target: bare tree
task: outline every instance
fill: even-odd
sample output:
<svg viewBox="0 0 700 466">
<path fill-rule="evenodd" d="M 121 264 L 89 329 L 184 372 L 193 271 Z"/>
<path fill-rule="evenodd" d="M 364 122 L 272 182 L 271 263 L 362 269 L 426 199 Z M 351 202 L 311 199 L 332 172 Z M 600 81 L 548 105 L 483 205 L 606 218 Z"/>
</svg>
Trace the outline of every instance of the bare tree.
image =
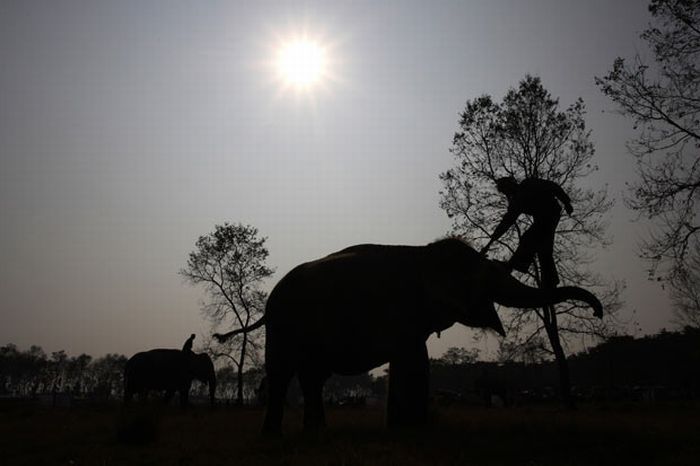
<svg viewBox="0 0 700 466">
<path fill-rule="evenodd" d="M 562 281 L 596 290 L 608 316 L 601 322 L 590 314 L 590 310 L 573 303 L 547 307 L 532 312 L 508 311 L 504 321 L 509 341 L 502 354 L 512 354 L 515 349 L 532 352 L 532 342 L 540 342 L 545 334 L 551 348 L 542 348 L 555 356 L 560 368 L 562 394 L 566 402 L 570 401 L 570 385 L 564 347 L 570 342 L 586 343 L 614 332 L 615 321 L 612 315 L 619 306 L 620 283 L 607 283 L 588 268 L 594 259 L 592 249 L 609 245 L 604 216 L 612 206 L 605 189 L 594 191 L 580 182 L 598 168 L 593 164 L 594 147 L 584 121 L 585 107 L 581 98 L 565 110 L 560 111 L 558 99 L 553 98 L 537 77 L 526 76 L 516 89 L 510 89 L 499 104 L 486 94 L 468 102 L 459 120 L 460 131 L 455 134 L 451 151 L 455 159 L 455 167 L 440 175 L 442 181 L 441 206 L 453 221 L 452 232 L 476 243 L 485 243 L 506 209 L 505 198 L 495 190 L 494 180 L 509 175 L 521 180 L 527 178 L 543 178 L 559 184 L 570 196 L 574 209 L 571 217 L 561 218 L 555 238 L 554 256 Z M 498 241 L 501 255 L 510 257 L 517 246 L 521 234 L 529 224 L 529 219 L 521 217 L 516 225 Z M 520 278 L 540 286 L 541 280 L 539 264 Z"/>
<path fill-rule="evenodd" d="M 650 262 L 650 276 L 667 280 L 677 294 L 687 287 L 688 265 L 697 262 L 700 251 L 692 245 L 699 240 L 700 225 L 697 219 L 700 176 L 700 3 L 696 0 L 652 0 L 649 6 L 652 22 L 640 36 L 649 46 L 654 59 L 646 59 L 638 55 L 629 62 L 622 58 L 616 58 L 610 73 L 595 80 L 601 91 L 618 105 L 620 113 L 632 119 L 638 135 L 628 143 L 628 149 L 636 159 L 639 180 L 631 185 L 631 197 L 626 200 L 628 206 L 656 223 L 657 228 L 642 245 L 641 255 Z M 693 311 L 698 319 L 700 308 L 695 307 Z"/>
<path fill-rule="evenodd" d="M 199 238 L 196 243 L 195 250 L 190 253 L 186 267 L 179 272 L 192 284 L 204 286 L 208 297 L 203 303 L 202 312 L 211 319 L 214 329 L 223 325 L 232 328 L 247 328 L 250 323 L 263 315 L 267 294 L 259 287 L 274 271 L 265 264 L 269 252 L 265 246 L 266 238 L 258 236 L 258 231 L 255 227 L 248 225 L 226 223 L 222 225 L 216 225 L 214 231 Z M 237 402 L 242 404 L 244 399 L 243 384 L 245 366 L 251 355 L 259 346 L 258 337 L 246 331 L 241 338 L 217 346 L 215 340 L 211 341 L 212 354 L 220 357 L 224 354 L 236 366 L 238 383 L 237 394 Z"/>
<path fill-rule="evenodd" d="M 264 345 L 261 336 L 263 335 L 259 332 L 255 335 L 250 335 L 246 338 L 231 338 L 221 341 L 216 338 L 209 338 L 202 344 L 202 348 L 216 360 L 223 361 L 230 364 L 236 368 L 235 388 L 236 396 L 236 404 L 243 404 L 250 391 L 245 389 L 256 382 L 248 377 L 252 372 L 262 367 L 263 363 Z M 246 363 L 245 368 L 239 365 L 240 355 L 243 350 L 245 354 Z M 228 378 L 228 372 L 224 371 L 224 373 Z M 246 346 L 245 350 L 243 347 L 244 343 Z M 245 331 L 240 334 L 244 335 Z"/>
<path fill-rule="evenodd" d="M 685 266 L 674 281 L 674 285 L 671 290 L 671 298 L 674 305 L 675 322 L 682 327 L 691 327 L 700 328 L 700 241 L 695 240 L 693 246 L 693 250 Z"/>
</svg>

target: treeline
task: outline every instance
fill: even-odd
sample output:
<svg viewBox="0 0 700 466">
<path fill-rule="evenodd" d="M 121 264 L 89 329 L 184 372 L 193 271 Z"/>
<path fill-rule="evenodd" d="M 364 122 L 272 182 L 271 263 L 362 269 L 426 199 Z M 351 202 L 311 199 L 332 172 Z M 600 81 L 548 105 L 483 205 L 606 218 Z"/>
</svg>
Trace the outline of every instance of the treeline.
<svg viewBox="0 0 700 466">
<path fill-rule="evenodd" d="M 90 397 L 106 401 L 121 396 L 123 371 L 127 359 L 124 355 L 111 354 L 95 359 L 86 354 L 70 357 L 63 350 L 54 352 L 49 355 L 39 346 L 35 345 L 24 351 L 19 350 L 13 343 L 0 347 L 0 397 L 33 398 L 43 394 L 58 393 L 66 393 L 76 397 Z"/>
<path fill-rule="evenodd" d="M 86 354 L 71 357 L 63 350 L 48 354 L 39 346 L 35 345 L 26 350 L 20 350 L 14 343 L 0 347 L 0 398 L 36 399 L 45 395 L 62 395 L 61 403 L 67 403 L 66 396 L 71 400 L 82 399 L 96 401 L 121 400 L 123 395 L 123 370 L 128 357 L 118 354 L 109 354 L 96 359 Z M 325 394 L 330 402 L 344 403 L 348 400 L 360 400 L 375 392 L 383 394 L 383 385 L 376 387 L 376 380 L 368 374 L 351 377 L 333 377 L 327 384 Z M 223 403 L 233 403 L 237 396 L 238 385 L 236 367 L 224 366 L 217 369 L 217 398 Z M 261 387 L 265 373 L 263 367 L 254 367 L 245 372 L 243 391 L 245 402 L 249 404 L 262 404 L 265 394 Z M 194 382 L 190 393 L 192 399 L 207 399 L 207 388 L 205 384 Z M 296 380 L 290 390 L 290 402 L 296 404 L 301 401 L 301 391 Z M 49 403 L 56 403 L 55 399 L 49 398 Z"/>
<path fill-rule="evenodd" d="M 679 332 L 662 331 L 658 334 L 639 338 L 628 336 L 614 337 L 587 351 L 570 357 L 570 364 L 574 395 L 580 400 L 601 401 L 654 401 L 688 399 L 700 399 L 700 329 L 687 327 Z M 105 401 L 121 399 L 123 387 L 123 369 L 128 357 L 112 353 L 96 359 L 86 354 L 71 357 L 61 350 L 48 355 L 38 345 L 21 352 L 13 343 L 0 348 L 0 397 L 33 398 L 47 394 L 64 393 L 73 397 Z M 557 396 L 558 374 L 555 362 L 549 361 L 533 364 L 477 361 L 477 352 L 453 348 L 440 358 L 431 360 L 431 395 L 437 403 L 467 402 L 489 404 L 495 400 L 505 405 L 555 400 Z M 334 376 L 326 384 L 324 395 L 328 403 L 342 405 L 382 402 L 386 391 L 386 376 L 375 377 L 367 374 L 349 377 Z M 258 366 L 245 372 L 244 398 L 248 404 L 262 404 L 265 395 L 264 370 Z M 235 399 L 238 390 L 236 368 L 223 366 L 217 370 L 217 398 L 225 403 Z M 301 402 L 301 393 L 295 380 L 288 394 L 288 401 L 293 404 Z M 206 398 L 206 385 L 194 383 L 191 396 Z"/>
<path fill-rule="evenodd" d="M 49 355 L 39 346 L 34 345 L 27 350 L 20 350 L 14 343 L 0 347 L 0 397 L 34 399 L 43 395 L 67 394 L 73 399 L 87 399 L 99 401 L 121 400 L 123 393 L 123 373 L 128 357 L 120 354 L 109 354 L 96 359 L 87 354 L 69 356 L 64 350 L 53 352 Z M 237 389 L 236 373 L 232 367 L 222 367 L 217 370 L 217 397 L 226 400 L 234 397 Z M 254 402 L 263 372 L 259 367 L 246 372 L 244 392 L 247 400 Z M 195 398 L 199 396 L 206 399 L 206 385 L 196 382 L 192 386 L 191 395 Z"/>
<path fill-rule="evenodd" d="M 673 332 L 662 331 L 658 334 L 637 338 L 626 336 L 613 337 L 588 351 L 569 357 L 573 394 L 579 401 L 655 401 L 700 399 L 700 329 L 687 327 L 683 331 Z M 489 404 L 495 399 L 505 404 L 527 403 L 557 399 L 558 371 L 555 362 L 547 361 L 536 364 L 527 364 L 515 362 L 466 362 L 453 364 L 441 359 L 432 361 L 431 368 L 432 393 L 436 400 L 446 402 L 463 401 Z"/>
<path fill-rule="evenodd" d="M 700 398 L 700 328 L 687 327 L 683 330 L 678 332 L 663 331 L 657 334 L 636 339 L 630 336 L 614 337 L 585 353 L 573 356 L 571 362 L 574 383 L 584 386 L 611 387 L 610 395 L 619 396 L 630 396 L 625 391 L 635 387 L 640 390 L 646 387 L 655 389 L 659 396 L 666 397 Z"/>
<path fill-rule="evenodd" d="M 657 334 L 638 338 L 627 336 L 613 337 L 587 351 L 569 357 L 573 396 L 579 401 L 590 402 L 700 400 L 700 328 L 687 327 L 681 331 L 673 332 L 663 331 Z M 494 362 L 478 361 L 478 351 L 451 347 L 441 358 L 431 360 L 431 398 L 438 404 L 460 403 L 490 405 L 498 402 L 505 405 L 528 404 L 558 400 L 559 372 L 554 360 L 528 364 L 514 361 Z M 347 387 L 325 397 L 331 401 L 338 396 L 351 400 L 354 393 L 369 399 L 382 400 L 386 387 L 386 376 L 374 377 L 368 375 L 348 383 L 339 378 L 334 378 L 338 385 Z"/>
</svg>

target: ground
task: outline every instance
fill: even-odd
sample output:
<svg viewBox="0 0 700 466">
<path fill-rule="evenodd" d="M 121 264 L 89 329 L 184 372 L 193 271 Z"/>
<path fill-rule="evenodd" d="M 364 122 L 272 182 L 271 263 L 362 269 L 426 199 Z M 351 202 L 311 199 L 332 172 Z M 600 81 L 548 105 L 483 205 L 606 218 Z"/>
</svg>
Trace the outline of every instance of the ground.
<svg viewBox="0 0 700 466">
<path fill-rule="evenodd" d="M 0 465 L 13 465 L 233 465 L 481 465 L 685 465 L 696 464 L 700 455 L 700 407 L 696 404 L 583 406 L 572 412 L 552 406 L 500 409 L 454 406 L 433 408 L 431 423 L 425 428 L 395 432 L 386 431 L 382 426 L 383 414 L 381 408 L 335 408 L 328 411 L 328 429 L 314 438 L 301 433 L 301 414 L 298 409 L 290 409 L 285 420 L 285 435 L 280 438 L 264 438 L 259 435 L 263 412 L 262 408 L 196 407 L 183 411 L 176 407 L 142 406 L 126 411 L 119 405 L 49 408 L 26 403 L 1 403 L 0 408 Z"/>
</svg>

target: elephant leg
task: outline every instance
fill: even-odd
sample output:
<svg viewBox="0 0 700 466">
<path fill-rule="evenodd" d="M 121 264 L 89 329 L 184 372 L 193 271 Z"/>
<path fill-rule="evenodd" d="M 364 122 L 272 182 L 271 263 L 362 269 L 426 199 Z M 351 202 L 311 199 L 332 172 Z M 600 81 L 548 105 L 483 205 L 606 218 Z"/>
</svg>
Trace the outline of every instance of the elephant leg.
<svg viewBox="0 0 700 466">
<path fill-rule="evenodd" d="M 484 390 L 483 398 L 484 402 L 484 406 L 488 408 L 492 407 L 492 394 L 490 390 Z"/>
<path fill-rule="evenodd" d="M 180 406 L 183 408 L 187 407 L 189 402 L 188 399 L 189 394 L 189 390 L 185 389 L 181 389 L 179 394 L 180 396 Z"/>
<path fill-rule="evenodd" d="M 133 389 L 131 387 L 127 386 L 124 390 L 124 394 L 123 398 L 124 404 L 129 404 L 132 402 L 134 393 Z"/>
<path fill-rule="evenodd" d="M 293 375 L 293 371 L 284 369 L 281 370 L 277 369 L 270 370 L 269 367 L 267 371 L 268 387 L 267 405 L 263 429 L 263 433 L 270 434 L 277 434 L 281 432 L 281 426 L 288 385 Z"/>
<path fill-rule="evenodd" d="M 189 392 L 191 388 L 191 380 L 189 383 L 185 383 L 178 389 L 180 398 L 180 406 L 183 408 L 187 407 L 189 403 Z"/>
<path fill-rule="evenodd" d="M 165 405 L 169 404 L 173 397 L 175 392 L 175 390 L 171 390 L 170 389 L 166 390 L 163 396 L 163 401 Z"/>
<path fill-rule="evenodd" d="M 310 432 L 314 432 L 325 426 L 325 415 L 322 398 L 323 386 L 327 377 L 317 371 L 311 370 L 307 370 L 299 372 L 299 380 L 304 398 L 304 417 L 303 422 L 305 431 Z"/>
<path fill-rule="evenodd" d="M 421 344 L 407 349 L 404 353 L 390 360 L 388 397 L 387 402 L 387 426 L 394 427 L 426 423 L 429 391 L 429 363 L 426 345 L 422 341 Z"/>
<path fill-rule="evenodd" d="M 124 385 L 124 403 L 128 404 L 132 402 L 135 395 L 138 396 L 138 401 L 142 402 L 144 397 L 143 393 L 145 388 L 136 381 L 134 381 L 132 377 L 129 377 Z"/>
<path fill-rule="evenodd" d="M 140 403 L 144 403 L 148 400 L 148 396 L 149 390 L 146 388 L 140 388 L 134 391 L 138 394 L 138 399 Z"/>
</svg>

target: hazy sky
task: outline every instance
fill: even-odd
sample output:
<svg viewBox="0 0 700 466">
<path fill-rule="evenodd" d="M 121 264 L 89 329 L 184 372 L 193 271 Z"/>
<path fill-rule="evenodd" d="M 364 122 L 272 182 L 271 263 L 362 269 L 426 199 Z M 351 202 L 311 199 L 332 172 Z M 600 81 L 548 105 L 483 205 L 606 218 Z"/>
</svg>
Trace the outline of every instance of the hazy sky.
<svg viewBox="0 0 700 466">
<path fill-rule="evenodd" d="M 646 231 L 620 203 L 625 181 L 634 181 L 634 164 L 623 143 L 632 135 L 630 122 L 609 112 L 615 107 L 594 87 L 593 76 L 606 74 L 616 56 L 631 56 L 644 49 L 637 36 L 649 20 L 643 0 L 437 1 L 257 2 L 247 1 L 2 1 L 0 8 L 0 343 L 38 344 L 49 350 L 65 349 L 72 354 L 130 353 L 153 347 L 179 347 L 191 331 L 203 335 L 209 327 L 199 313 L 200 290 L 187 285 L 177 273 L 198 236 L 225 221 L 251 223 L 269 238 L 270 264 L 278 270 L 270 286 L 295 265 L 355 243 L 425 244 L 445 234 L 451 224 L 438 205 L 439 174 L 453 164 L 449 149 L 464 102 L 486 92 L 498 99 L 528 73 L 540 76 L 545 86 L 567 106 L 580 96 L 585 100 L 601 171 L 587 181 L 596 188 L 606 184 L 618 203 L 610 223 L 615 245 L 599 255 L 598 271 L 627 281 L 625 318 L 637 320 L 645 333 L 671 326 L 669 304 L 659 285 L 646 281 L 645 264 L 636 258 L 636 244 Z M 329 48 L 329 77 L 303 96 L 283 89 L 268 65 L 281 41 L 304 32 Z M 458 325 L 429 345 L 432 356 L 449 346 L 471 344 L 470 332 Z"/>
</svg>

